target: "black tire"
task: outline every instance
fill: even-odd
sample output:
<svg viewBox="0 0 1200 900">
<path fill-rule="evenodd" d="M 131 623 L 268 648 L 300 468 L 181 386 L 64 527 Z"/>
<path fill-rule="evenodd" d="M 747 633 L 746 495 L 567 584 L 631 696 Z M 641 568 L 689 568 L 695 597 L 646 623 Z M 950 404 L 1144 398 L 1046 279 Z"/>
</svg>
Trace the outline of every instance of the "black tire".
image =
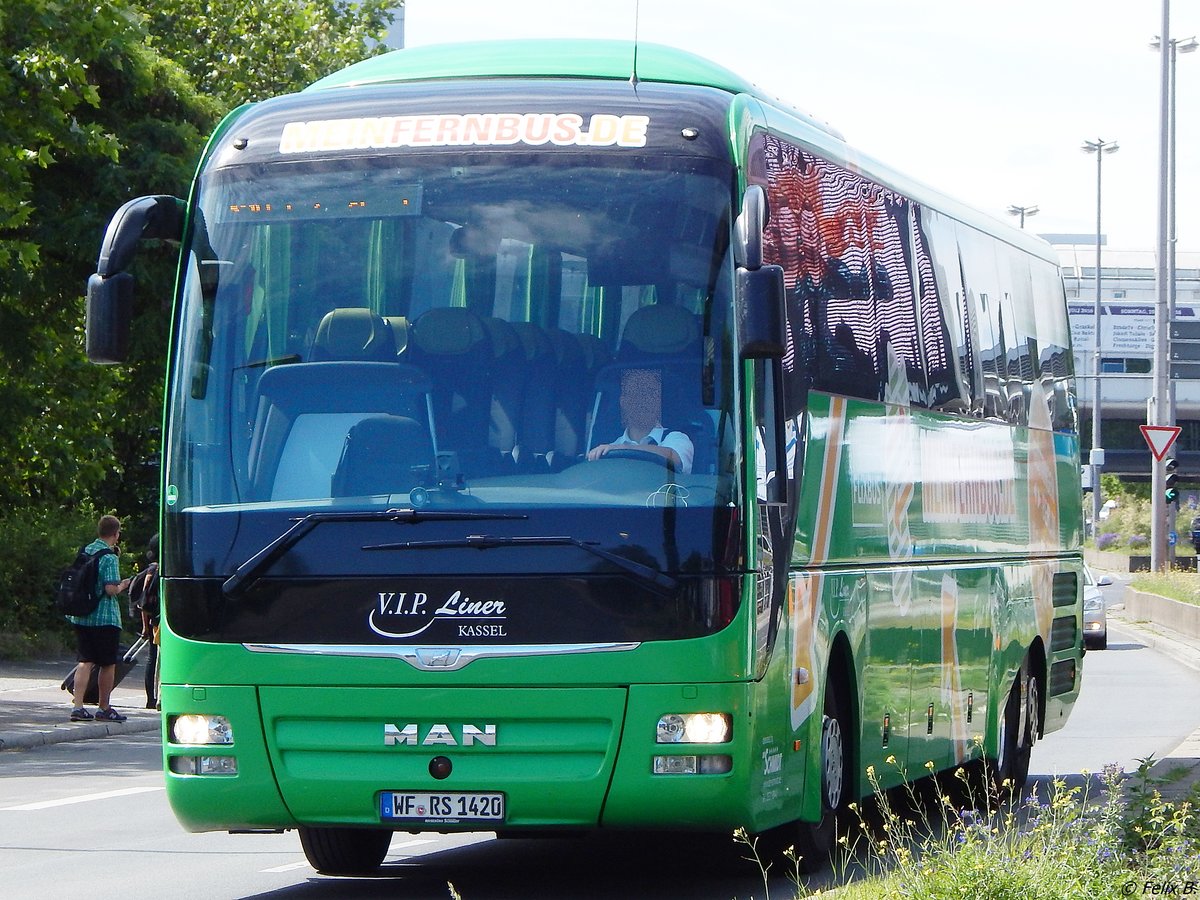
<svg viewBox="0 0 1200 900">
<path fill-rule="evenodd" d="M 1017 797 L 1024 789 L 1028 780 L 1032 751 L 1040 732 L 1040 683 L 1035 676 L 1028 674 L 1028 660 L 1026 660 L 1010 690 L 1001 721 L 1002 726 L 999 744 L 1000 757 L 994 764 L 994 787 L 1004 796 Z M 1025 721 L 1023 731 L 1021 727 L 1021 706 L 1023 701 L 1025 705 Z"/>
<path fill-rule="evenodd" d="M 834 679 L 829 678 L 825 690 L 820 749 L 821 794 L 822 808 L 819 822 L 798 822 L 797 845 L 796 850 L 801 856 L 801 870 L 810 873 L 817 871 L 829 860 L 837 838 L 839 826 L 845 827 L 850 801 L 851 766 L 853 733 L 840 686 Z"/>
<path fill-rule="evenodd" d="M 304 854 L 312 867 L 318 872 L 328 875 L 363 875 L 375 872 L 386 857 L 391 842 L 392 832 L 387 830 L 342 828 L 321 828 L 299 827 L 299 833 Z"/>
</svg>

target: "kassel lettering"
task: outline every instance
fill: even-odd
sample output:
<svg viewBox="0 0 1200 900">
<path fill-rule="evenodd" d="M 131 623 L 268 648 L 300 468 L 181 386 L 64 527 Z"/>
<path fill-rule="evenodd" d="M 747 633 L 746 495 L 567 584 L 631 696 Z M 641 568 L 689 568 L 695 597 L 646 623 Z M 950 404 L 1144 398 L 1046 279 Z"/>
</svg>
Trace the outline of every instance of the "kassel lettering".
<svg viewBox="0 0 1200 900">
<path fill-rule="evenodd" d="M 458 638 L 507 637 L 505 626 L 507 615 L 504 600 L 473 601 L 456 590 L 443 602 L 432 601 L 426 592 L 392 592 L 380 591 L 367 623 L 374 633 L 387 638 L 411 638 L 421 634 L 440 621 L 456 623 Z"/>
</svg>

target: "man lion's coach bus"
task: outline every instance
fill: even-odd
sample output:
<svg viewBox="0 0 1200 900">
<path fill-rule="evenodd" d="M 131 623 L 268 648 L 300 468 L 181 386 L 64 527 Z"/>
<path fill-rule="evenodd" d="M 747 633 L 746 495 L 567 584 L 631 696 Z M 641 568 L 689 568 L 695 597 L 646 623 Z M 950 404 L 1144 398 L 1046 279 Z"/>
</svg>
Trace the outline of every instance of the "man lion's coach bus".
<svg viewBox="0 0 1200 900">
<path fill-rule="evenodd" d="M 382 863 L 393 831 L 538 833 L 595 829 L 761 830 L 792 824 L 806 847 L 827 845 L 835 813 L 870 791 L 868 766 L 884 784 L 982 758 L 1022 784 L 1036 739 L 1063 725 L 1081 687 L 1081 502 L 1068 318 L 1056 260 L 1045 244 L 964 207 L 855 152 L 839 135 L 703 58 L 657 46 L 583 41 L 457 44 L 397 51 L 354 65 L 298 93 L 235 109 L 210 139 L 187 202 L 163 195 L 131 200 L 113 218 L 88 290 L 88 354 L 97 363 L 125 359 L 133 294 L 129 265 L 141 238 L 181 241 L 167 381 L 162 486 L 162 701 L 167 796 L 191 831 L 298 829 L 308 860 L 323 873 L 361 873 Z"/>
</svg>

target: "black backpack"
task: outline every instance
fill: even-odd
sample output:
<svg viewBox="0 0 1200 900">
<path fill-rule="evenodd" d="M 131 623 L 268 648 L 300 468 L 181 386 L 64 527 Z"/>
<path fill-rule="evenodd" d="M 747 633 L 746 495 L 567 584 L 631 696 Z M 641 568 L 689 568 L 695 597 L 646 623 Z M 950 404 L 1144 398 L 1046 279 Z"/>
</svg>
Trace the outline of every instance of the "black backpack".
<svg viewBox="0 0 1200 900">
<path fill-rule="evenodd" d="M 116 552 L 113 548 L 104 548 L 93 554 L 88 554 L 85 547 L 80 550 L 71 566 L 61 573 L 56 593 L 56 604 L 59 611 L 66 615 L 81 617 L 88 616 L 97 608 L 100 598 L 96 589 L 98 580 L 100 562 L 103 557 Z"/>
<path fill-rule="evenodd" d="M 159 614 L 159 601 L 157 585 L 158 563 L 150 563 L 146 569 L 134 576 L 131 581 L 128 594 L 130 614 L 135 618 L 144 610 L 151 619 L 156 619 Z"/>
</svg>

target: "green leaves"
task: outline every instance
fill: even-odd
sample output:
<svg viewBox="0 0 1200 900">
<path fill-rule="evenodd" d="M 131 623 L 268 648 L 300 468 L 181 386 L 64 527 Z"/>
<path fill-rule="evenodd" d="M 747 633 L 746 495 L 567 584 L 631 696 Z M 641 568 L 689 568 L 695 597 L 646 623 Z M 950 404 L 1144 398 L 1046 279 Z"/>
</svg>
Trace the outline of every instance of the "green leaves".
<svg viewBox="0 0 1200 900">
<path fill-rule="evenodd" d="M 300 89 L 313 80 L 384 49 L 376 45 L 391 19 L 392 0 L 272 0 L 5 0 L 0 5 L 0 444 L 8 457 L 0 472 L 0 528 L 19 511 L 101 509 L 132 519 L 132 534 L 152 530 L 156 521 L 161 400 L 175 262 L 172 248 L 144 248 L 137 259 L 133 359 L 127 367 L 94 367 L 83 355 L 84 288 L 109 218 L 124 201 L 143 194 L 186 195 L 203 143 L 223 113 L 240 103 Z M 25 622 L 7 609 L 36 600 L 19 592 L 0 595 L 0 622 Z M 42 583 L 20 577 L 24 564 L 2 549 L 0 563 L 18 585 Z"/>
<path fill-rule="evenodd" d="M 226 108 L 297 90 L 325 75 L 385 49 L 379 44 L 393 18 L 392 9 L 400 5 L 392 0 L 366 0 L 354 4 L 336 0 L 157 0 L 145 3 L 152 46 L 185 68 L 201 92 L 219 99 Z"/>
</svg>

